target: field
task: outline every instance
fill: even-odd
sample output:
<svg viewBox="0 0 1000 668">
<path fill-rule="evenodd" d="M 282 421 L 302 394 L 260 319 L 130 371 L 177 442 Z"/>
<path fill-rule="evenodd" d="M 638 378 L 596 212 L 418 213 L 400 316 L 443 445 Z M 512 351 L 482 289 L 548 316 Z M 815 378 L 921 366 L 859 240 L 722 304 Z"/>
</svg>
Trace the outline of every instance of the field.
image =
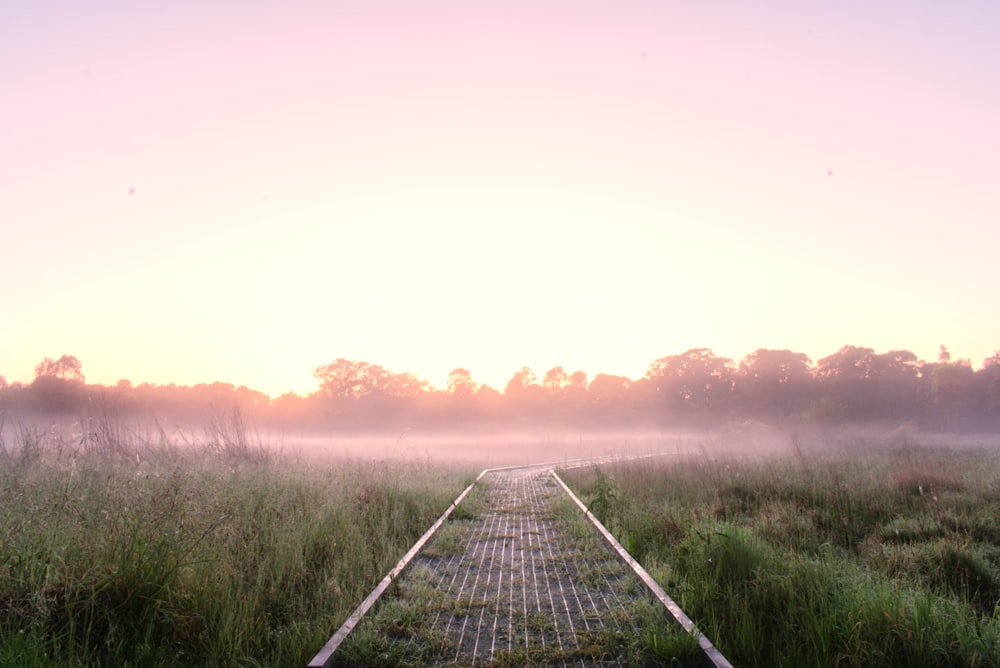
<svg viewBox="0 0 1000 668">
<path fill-rule="evenodd" d="M 0 429 L 0 665 L 303 665 L 483 466 L 540 458 L 562 460 L 614 451 L 670 450 L 672 457 L 565 471 L 562 476 L 735 665 L 1000 666 L 1000 450 L 967 446 L 939 437 L 933 443 L 905 429 L 883 439 L 838 435 L 818 439 L 781 437 L 777 445 L 751 431 L 698 442 L 689 439 L 545 437 L 443 443 L 402 439 L 339 445 L 332 454 L 264 448 L 238 424 L 224 425 L 195 439 L 137 438 L 111 423 L 85 436 L 52 429 Z M 448 547 L 443 533 L 433 549 Z"/>
<path fill-rule="evenodd" d="M 383 461 L 357 458 L 330 460 L 272 454 L 238 439 L 194 448 L 145 443 L 142 448 L 88 444 L 85 452 L 48 432 L 21 430 L 18 443 L 5 442 L 0 450 L 0 665 L 267 666 L 305 665 L 359 602 L 479 472 L 468 467 L 433 465 L 426 459 Z"/>
<path fill-rule="evenodd" d="M 684 461 L 628 463 L 565 471 L 564 479 L 736 666 L 999 666 L 1000 658 L 1000 450 L 983 447 L 962 448 L 922 444 L 912 432 L 894 434 L 888 445 L 855 438 L 849 444 L 790 439 L 785 455 L 716 457 L 710 451 Z"/>
</svg>

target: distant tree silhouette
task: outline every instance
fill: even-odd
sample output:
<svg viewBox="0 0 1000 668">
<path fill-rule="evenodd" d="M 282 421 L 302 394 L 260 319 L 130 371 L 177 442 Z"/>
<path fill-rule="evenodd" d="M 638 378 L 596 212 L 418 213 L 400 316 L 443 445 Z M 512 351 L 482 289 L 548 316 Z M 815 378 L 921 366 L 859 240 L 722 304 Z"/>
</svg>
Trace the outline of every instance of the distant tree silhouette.
<svg viewBox="0 0 1000 668">
<path fill-rule="evenodd" d="M 330 398 L 344 400 L 357 399 L 374 393 L 381 384 L 386 372 L 381 366 L 339 358 L 332 363 L 315 368 L 313 374 L 320 382 L 320 390 Z"/>
<path fill-rule="evenodd" d="M 851 345 L 845 345 L 834 354 L 820 359 L 817 363 L 816 375 L 821 380 L 827 381 L 856 380 L 863 380 L 870 377 L 875 353 L 872 348 L 862 347 Z"/>
<path fill-rule="evenodd" d="M 54 378 L 62 380 L 83 383 L 85 382 L 85 378 L 82 372 L 82 367 L 81 363 L 75 356 L 67 355 L 63 355 L 57 360 L 46 357 L 34 368 L 36 379 L 41 377 Z"/>
<path fill-rule="evenodd" d="M 473 379 L 469 370 L 462 368 L 456 368 L 449 373 L 447 384 L 447 392 L 457 397 L 471 397 L 475 395 L 478 385 Z"/>
<path fill-rule="evenodd" d="M 548 370 L 543 377 L 542 386 L 548 393 L 557 393 L 569 384 L 570 380 L 568 375 L 562 366 L 555 366 Z"/>
<path fill-rule="evenodd" d="M 76 410 L 83 406 L 86 401 L 87 391 L 80 361 L 74 356 L 64 355 L 57 360 L 46 357 L 35 368 L 35 378 L 30 387 L 30 401 L 42 410 L 60 413 Z"/>
<path fill-rule="evenodd" d="M 1000 421 L 1000 349 L 990 357 L 984 360 L 982 368 L 977 374 L 980 378 L 980 391 L 982 395 L 982 410 L 987 419 L 993 421 Z"/>
<path fill-rule="evenodd" d="M 533 371 L 529 367 L 524 366 L 515 373 L 505 386 L 504 395 L 520 395 L 524 393 L 530 392 L 532 387 L 537 387 L 537 378 Z"/>
<path fill-rule="evenodd" d="M 736 364 L 702 347 L 655 359 L 641 379 L 599 373 L 589 382 L 586 373 L 553 366 L 539 380 L 529 366 L 519 368 L 501 391 L 475 382 L 467 368 L 457 367 L 449 374 L 446 391 L 436 390 L 413 374 L 392 372 L 376 364 L 339 358 L 314 370 L 319 389 L 305 397 L 290 393 L 274 399 L 249 388 L 220 382 L 190 386 L 138 384 L 123 380 L 112 386 L 87 385 L 77 357 L 45 358 L 36 368 L 32 384 L 8 383 L 0 375 L 0 411 L 25 411 L 30 415 L 58 414 L 83 424 L 98 406 L 113 407 L 116 415 L 140 415 L 160 425 L 191 426 L 233 409 L 250 418 L 276 425 L 320 429 L 479 428 L 528 427 L 715 426 L 736 418 L 842 424 L 847 421 L 911 421 L 924 428 L 954 431 L 980 429 L 1000 430 L 1000 349 L 985 360 L 977 372 L 968 360 L 957 359 L 942 345 L 935 361 L 924 362 L 908 349 L 876 353 L 872 348 L 849 345 L 811 365 L 807 355 L 789 350 L 757 349 Z"/>
<path fill-rule="evenodd" d="M 589 414 L 592 421 L 601 422 L 611 425 L 621 424 L 634 413 L 630 409 L 628 392 L 631 382 L 627 377 L 605 374 L 597 374 L 591 382 L 587 391 Z"/>
<path fill-rule="evenodd" d="M 919 404 L 920 362 L 915 354 L 907 350 L 893 350 L 886 353 L 876 355 L 872 361 L 871 372 L 873 410 L 885 418 L 905 419 L 919 414 Z"/>
<path fill-rule="evenodd" d="M 809 358 L 804 353 L 796 353 L 786 349 L 780 350 L 759 349 L 748 355 L 740 362 L 736 383 L 736 390 L 745 410 L 754 413 L 786 417 L 807 407 L 813 390 L 814 378 Z"/>
<path fill-rule="evenodd" d="M 957 420 L 968 416 L 974 394 L 975 384 L 975 374 L 967 360 L 940 362 L 934 366 L 930 373 L 930 382 L 934 405 L 942 421 L 941 427 L 948 432 L 957 428 Z"/>
<path fill-rule="evenodd" d="M 714 413 L 724 413 L 729 406 L 734 385 L 734 366 L 732 360 L 716 356 L 709 348 L 695 348 L 678 355 L 669 356 L 656 360 L 649 366 L 646 376 L 649 380 L 661 410 L 678 417 L 702 419 Z"/>
<path fill-rule="evenodd" d="M 866 418 L 876 412 L 871 404 L 874 396 L 872 377 L 876 354 L 872 348 L 846 345 L 835 353 L 817 361 L 816 374 L 823 401 L 831 401 L 843 406 L 848 419 Z"/>
<path fill-rule="evenodd" d="M 504 401 L 509 418 L 519 423 L 532 422 L 539 418 L 544 412 L 546 407 L 544 402 L 545 394 L 543 388 L 538 384 L 536 375 L 529 367 L 524 366 L 515 373 L 505 386 L 503 393 Z"/>
<path fill-rule="evenodd" d="M 418 411 L 423 399 L 427 398 L 429 384 L 408 373 L 393 373 L 378 365 L 339 358 L 332 363 L 315 368 L 314 375 L 320 382 L 320 394 L 330 402 L 334 414 L 344 425 L 361 426 L 370 426 L 381 421 L 386 426 L 394 427 L 405 421 L 407 416 Z"/>
</svg>

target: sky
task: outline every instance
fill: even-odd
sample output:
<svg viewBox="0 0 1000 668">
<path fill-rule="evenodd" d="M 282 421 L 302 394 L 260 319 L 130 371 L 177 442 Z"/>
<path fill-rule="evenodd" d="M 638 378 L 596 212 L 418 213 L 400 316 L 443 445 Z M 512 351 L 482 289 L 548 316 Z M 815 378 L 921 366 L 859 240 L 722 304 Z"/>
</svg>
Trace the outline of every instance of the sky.
<svg viewBox="0 0 1000 668">
<path fill-rule="evenodd" d="M 848 344 L 910 351 L 933 361 L 941 344 L 977 368 L 1000 347 L 997 252 L 1000 240 L 1000 4 L 995 2 L 863 1 L 475 1 L 67 2 L 40 0 L 0 8 L 0 376 L 28 383 L 42 358 L 75 355 L 93 384 L 230 382 L 271 394 L 315 391 L 314 368 L 340 358 L 369 362 L 443 386 L 451 369 L 465 367 L 476 381 L 501 388 L 523 366 L 641 377 L 653 360 L 700 346 L 737 361 L 758 348 L 789 349 L 819 359 Z"/>
</svg>

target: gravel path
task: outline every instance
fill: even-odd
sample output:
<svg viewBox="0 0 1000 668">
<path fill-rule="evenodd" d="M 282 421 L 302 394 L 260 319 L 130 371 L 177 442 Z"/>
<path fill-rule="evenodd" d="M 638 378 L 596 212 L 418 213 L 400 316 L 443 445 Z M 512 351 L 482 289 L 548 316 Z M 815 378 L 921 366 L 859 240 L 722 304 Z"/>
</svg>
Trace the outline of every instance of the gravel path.
<svg viewBox="0 0 1000 668">
<path fill-rule="evenodd" d="M 376 615 L 366 616 L 345 645 L 345 663 L 389 661 L 408 665 L 501 666 L 528 665 L 583 666 L 629 666 L 649 663 L 639 648 L 639 635 L 652 624 L 670 632 L 661 607 L 655 603 L 634 572 L 610 549 L 551 476 L 550 466 L 489 472 L 479 483 L 476 495 L 470 495 L 451 518 L 390 588 Z M 357 652 L 366 640 L 378 639 L 371 658 Z"/>
</svg>

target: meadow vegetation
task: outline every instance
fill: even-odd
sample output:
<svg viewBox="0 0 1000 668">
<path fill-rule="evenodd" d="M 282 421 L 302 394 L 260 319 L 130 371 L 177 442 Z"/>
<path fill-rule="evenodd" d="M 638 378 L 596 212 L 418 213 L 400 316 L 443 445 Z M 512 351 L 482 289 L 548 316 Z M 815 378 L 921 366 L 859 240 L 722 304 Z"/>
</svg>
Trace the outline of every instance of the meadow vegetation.
<svg viewBox="0 0 1000 668">
<path fill-rule="evenodd" d="M 272 452 L 240 431 L 239 424 L 215 424 L 215 437 L 196 443 L 114 438 L 114 429 L 73 438 L 54 428 L 0 428 L 0 665 L 304 666 L 371 589 L 479 472 L 422 460 L 396 461 L 304 459 Z"/>
<path fill-rule="evenodd" d="M 1000 451 L 986 447 L 962 448 L 921 445 L 919 435 L 894 433 L 888 445 L 856 442 L 851 449 L 821 448 L 801 437 L 789 442 L 788 456 L 703 456 L 677 461 L 620 463 L 559 473 L 601 520 L 736 666 L 999 666 L 1000 659 Z"/>
</svg>

